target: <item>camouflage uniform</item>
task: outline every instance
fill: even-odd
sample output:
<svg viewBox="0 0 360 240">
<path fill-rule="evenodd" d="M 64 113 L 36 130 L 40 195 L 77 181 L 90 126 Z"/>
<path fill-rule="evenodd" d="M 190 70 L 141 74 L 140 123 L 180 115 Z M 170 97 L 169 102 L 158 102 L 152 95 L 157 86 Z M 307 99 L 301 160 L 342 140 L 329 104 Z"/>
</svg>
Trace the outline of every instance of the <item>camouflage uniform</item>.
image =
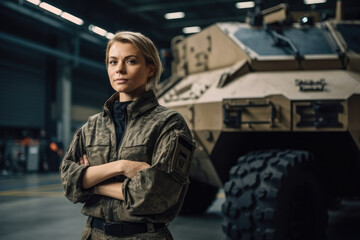
<svg viewBox="0 0 360 240">
<path fill-rule="evenodd" d="M 179 211 L 186 193 L 189 181 L 188 176 L 190 163 L 194 147 L 194 142 L 190 132 L 182 116 L 176 112 L 159 105 L 153 91 L 146 91 L 142 97 L 130 104 L 127 108 L 127 126 L 118 151 L 117 150 L 114 123 L 112 117 L 112 111 L 115 100 L 119 98 L 119 94 L 115 94 L 105 103 L 103 112 L 90 117 L 85 125 L 76 132 L 72 142 L 64 157 L 60 169 L 62 182 L 66 197 L 74 203 L 81 202 L 85 204 L 81 212 L 90 217 L 83 233 L 82 239 L 90 239 L 89 235 L 93 235 L 94 239 L 172 239 L 171 235 L 166 227 L 161 231 L 154 233 L 137 234 L 127 238 L 116 238 L 103 235 L 98 229 L 90 229 L 91 217 L 101 218 L 107 222 L 112 222 L 168 223 L 175 218 Z M 79 160 L 83 153 L 87 155 L 91 166 L 98 165 L 121 159 L 146 162 L 152 167 L 141 170 L 133 179 L 126 178 L 123 182 L 123 189 L 124 201 L 105 196 L 93 194 L 93 188 L 87 189 L 82 189 L 82 177 L 88 166 L 79 164 Z M 118 178 L 108 179 L 107 182 L 121 181 Z M 179 154 L 185 148 L 185 159 L 183 154 Z"/>
</svg>

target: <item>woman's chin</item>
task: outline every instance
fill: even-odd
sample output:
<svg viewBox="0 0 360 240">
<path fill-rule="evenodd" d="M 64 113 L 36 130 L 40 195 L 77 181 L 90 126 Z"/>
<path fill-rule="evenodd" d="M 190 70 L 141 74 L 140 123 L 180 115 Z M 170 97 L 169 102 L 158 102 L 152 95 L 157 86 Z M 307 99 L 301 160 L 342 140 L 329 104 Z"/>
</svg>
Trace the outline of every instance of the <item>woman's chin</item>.
<svg viewBox="0 0 360 240">
<path fill-rule="evenodd" d="M 117 86 L 112 88 L 117 92 L 126 92 L 126 87 L 121 87 Z"/>
</svg>

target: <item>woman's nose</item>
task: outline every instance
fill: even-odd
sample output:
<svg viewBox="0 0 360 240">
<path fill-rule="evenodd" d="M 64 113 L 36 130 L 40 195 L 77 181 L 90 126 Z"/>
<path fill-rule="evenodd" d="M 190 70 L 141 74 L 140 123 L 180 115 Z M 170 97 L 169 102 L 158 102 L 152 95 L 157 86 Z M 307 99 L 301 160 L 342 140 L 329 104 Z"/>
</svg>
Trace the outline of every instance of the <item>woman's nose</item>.
<svg viewBox="0 0 360 240">
<path fill-rule="evenodd" d="M 116 70 L 117 73 L 125 73 L 126 72 L 125 69 L 125 65 L 120 62 L 119 63 Z"/>
</svg>

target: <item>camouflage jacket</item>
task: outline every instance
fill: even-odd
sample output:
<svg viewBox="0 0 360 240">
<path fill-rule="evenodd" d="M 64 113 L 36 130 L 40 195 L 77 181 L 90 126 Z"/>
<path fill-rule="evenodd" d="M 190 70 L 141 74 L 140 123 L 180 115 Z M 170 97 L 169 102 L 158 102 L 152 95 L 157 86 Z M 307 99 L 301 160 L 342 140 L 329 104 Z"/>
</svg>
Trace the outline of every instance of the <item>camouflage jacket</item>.
<svg viewBox="0 0 360 240">
<path fill-rule="evenodd" d="M 116 145 L 115 127 L 112 117 L 113 105 L 119 95 L 115 94 L 105 103 L 103 112 L 90 117 L 84 126 L 75 133 L 73 140 L 65 155 L 60 167 L 61 177 L 66 197 L 74 203 L 79 202 L 85 203 L 81 213 L 86 215 L 101 218 L 107 221 L 152 222 L 168 223 L 178 214 L 187 190 L 189 182 L 188 178 L 190 162 L 193 154 L 194 144 L 191 134 L 182 116 L 176 112 L 159 105 L 153 91 L 147 91 L 142 97 L 127 106 L 127 122 L 125 132 L 118 151 Z M 88 166 L 79 164 L 79 160 L 83 153 L 87 155 L 91 165 L 98 165 L 122 159 L 147 162 L 151 167 L 140 171 L 136 176 L 130 179 L 126 177 L 123 183 L 123 189 L 124 201 L 105 196 L 93 194 L 93 189 L 82 189 L 82 177 Z M 107 180 L 108 182 L 119 181 L 119 177 Z"/>
</svg>

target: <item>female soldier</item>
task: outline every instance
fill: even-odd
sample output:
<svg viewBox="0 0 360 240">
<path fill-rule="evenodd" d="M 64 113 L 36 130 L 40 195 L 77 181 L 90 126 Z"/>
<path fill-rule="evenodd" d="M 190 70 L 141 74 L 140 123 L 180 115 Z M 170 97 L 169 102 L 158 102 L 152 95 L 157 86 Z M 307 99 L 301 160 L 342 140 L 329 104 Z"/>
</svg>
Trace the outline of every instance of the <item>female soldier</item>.
<svg viewBox="0 0 360 240">
<path fill-rule="evenodd" d="M 159 105 L 153 91 L 148 89 L 160 76 L 162 67 L 157 50 L 152 41 L 140 33 L 132 32 L 118 32 L 113 39 L 109 41 L 106 51 L 106 65 L 110 83 L 116 93 L 105 102 L 103 112 L 90 117 L 84 126 L 77 131 L 60 167 L 62 181 L 66 197 L 74 203 L 79 202 L 85 203 L 81 212 L 89 217 L 81 239 L 173 239 L 166 225 L 176 217 L 181 207 L 188 185 L 189 168 L 194 148 L 194 143 L 189 130 L 182 116 L 176 112 Z"/>
</svg>

